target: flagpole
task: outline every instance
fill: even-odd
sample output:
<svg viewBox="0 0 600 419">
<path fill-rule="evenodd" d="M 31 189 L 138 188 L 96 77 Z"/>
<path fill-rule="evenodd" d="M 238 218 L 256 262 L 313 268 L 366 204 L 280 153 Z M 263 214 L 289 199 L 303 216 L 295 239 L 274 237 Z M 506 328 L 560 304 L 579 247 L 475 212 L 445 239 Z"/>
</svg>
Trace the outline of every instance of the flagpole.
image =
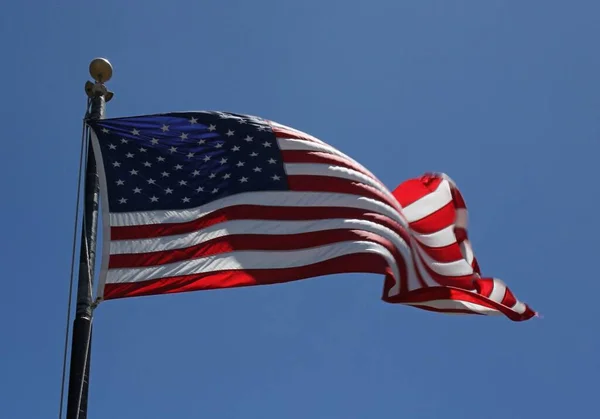
<svg viewBox="0 0 600 419">
<path fill-rule="evenodd" d="M 88 140 L 87 159 L 85 178 L 84 208 L 83 225 L 81 236 L 79 272 L 77 290 L 77 301 L 72 333 L 70 368 L 66 419 L 87 419 L 87 411 L 91 352 L 93 308 L 93 289 L 96 249 L 99 197 L 99 181 L 93 149 Z M 108 91 L 103 84 L 112 77 L 112 66 L 108 61 L 102 58 L 96 58 L 90 63 L 89 70 L 91 75 L 95 82 L 86 82 L 85 89 L 89 99 L 86 120 L 103 119 L 105 114 L 105 105 L 112 97 L 114 93 Z"/>
</svg>

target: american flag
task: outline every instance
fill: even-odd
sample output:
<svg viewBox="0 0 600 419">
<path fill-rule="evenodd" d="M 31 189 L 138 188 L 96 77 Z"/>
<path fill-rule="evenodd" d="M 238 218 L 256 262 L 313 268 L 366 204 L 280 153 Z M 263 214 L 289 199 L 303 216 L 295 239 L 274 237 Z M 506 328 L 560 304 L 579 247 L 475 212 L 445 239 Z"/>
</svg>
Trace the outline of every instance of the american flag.
<svg viewBox="0 0 600 419">
<path fill-rule="evenodd" d="M 454 182 L 444 174 L 429 174 L 405 182 L 392 192 L 360 163 L 315 137 L 286 126 L 254 116 L 209 111 L 170 113 L 88 121 L 100 178 L 104 245 L 98 300 L 287 282 L 330 274 L 360 272 L 385 275 L 382 300 L 445 313 L 503 315 L 515 321 L 527 320 L 537 314 L 520 300 L 499 279 L 482 277 L 466 234 L 466 206 Z"/>
</svg>

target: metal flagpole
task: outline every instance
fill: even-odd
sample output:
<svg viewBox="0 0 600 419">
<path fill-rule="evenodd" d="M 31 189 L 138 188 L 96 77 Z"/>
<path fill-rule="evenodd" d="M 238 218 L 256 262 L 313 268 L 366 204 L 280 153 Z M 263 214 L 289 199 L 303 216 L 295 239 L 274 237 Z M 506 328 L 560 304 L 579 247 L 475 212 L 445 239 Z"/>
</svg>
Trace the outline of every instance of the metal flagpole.
<svg viewBox="0 0 600 419">
<path fill-rule="evenodd" d="M 66 419 L 87 419 L 87 408 L 91 351 L 93 305 L 93 283 L 95 263 L 99 199 L 99 181 L 93 149 L 88 140 L 87 159 L 85 181 L 84 210 L 80 249 L 80 259 L 77 292 L 77 301 L 75 317 L 73 324 L 71 348 L 71 354 Z M 89 99 L 86 119 L 103 119 L 105 112 L 105 104 L 113 97 L 113 93 L 108 91 L 103 84 L 112 77 L 112 66 L 108 61 L 102 58 L 96 58 L 90 63 L 89 72 L 96 83 L 86 82 L 85 89 Z"/>
</svg>

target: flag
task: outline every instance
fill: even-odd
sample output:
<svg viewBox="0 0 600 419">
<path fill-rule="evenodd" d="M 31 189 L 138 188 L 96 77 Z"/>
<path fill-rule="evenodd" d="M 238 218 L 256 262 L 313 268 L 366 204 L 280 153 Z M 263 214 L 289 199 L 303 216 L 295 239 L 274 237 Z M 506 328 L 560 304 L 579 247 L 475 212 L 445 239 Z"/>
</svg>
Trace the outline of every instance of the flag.
<svg viewBox="0 0 600 419">
<path fill-rule="evenodd" d="M 88 121 L 93 149 L 99 170 L 103 232 L 103 253 L 98 291 L 98 300 L 281 283 L 332 274 L 355 272 L 384 274 L 383 300 L 444 313 L 503 315 L 514 321 L 530 319 L 536 312 L 515 297 L 502 281 L 482 276 L 467 237 L 465 203 L 453 180 L 443 174 L 430 174 L 406 181 L 392 192 L 360 163 L 319 139 L 288 126 L 254 116 L 209 111 L 168 113 Z"/>
</svg>

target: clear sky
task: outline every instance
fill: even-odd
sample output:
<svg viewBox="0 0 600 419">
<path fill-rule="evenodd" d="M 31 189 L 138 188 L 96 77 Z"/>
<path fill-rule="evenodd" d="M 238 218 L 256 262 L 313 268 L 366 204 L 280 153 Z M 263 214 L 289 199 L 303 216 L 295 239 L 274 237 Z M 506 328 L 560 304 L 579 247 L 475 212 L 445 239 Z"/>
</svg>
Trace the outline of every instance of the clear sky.
<svg viewBox="0 0 600 419">
<path fill-rule="evenodd" d="M 596 1 L 447 1 L 351 0 L 159 1 L 105 0 L 100 2 L 23 0 L 5 3 L 0 14 L 1 90 L 0 214 L 5 221 L 2 230 L 0 316 L 0 417 L 8 419 L 57 418 L 81 125 L 89 60 L 103 55 L 113 62 L 115 74 L 109 85 L 116 95 L 108 107 L 107 117 L 185 110 L 221 110 L 259 115 L 309 132 L 359 160 L 391 188 L 426 171 L 445 171 L 458 183 L 470 210 L 470 236 L 484 274 L 502 278 L 517 295 L 545 317 L 518 324 L 503 318 L 448 316 L 380 302 L 383 277 L 375 275 L 336 275 L 282 285 L 108 301 L 96 310 L 89 412 L 89 418 L 327 418 L 558 418 L 593 417 L 597 407 L 600 342 L 597 259 L 599 232 L 597 170 L 600 153 L 600 56 L 598 52 L 600 3 Z"/>
</svg>

